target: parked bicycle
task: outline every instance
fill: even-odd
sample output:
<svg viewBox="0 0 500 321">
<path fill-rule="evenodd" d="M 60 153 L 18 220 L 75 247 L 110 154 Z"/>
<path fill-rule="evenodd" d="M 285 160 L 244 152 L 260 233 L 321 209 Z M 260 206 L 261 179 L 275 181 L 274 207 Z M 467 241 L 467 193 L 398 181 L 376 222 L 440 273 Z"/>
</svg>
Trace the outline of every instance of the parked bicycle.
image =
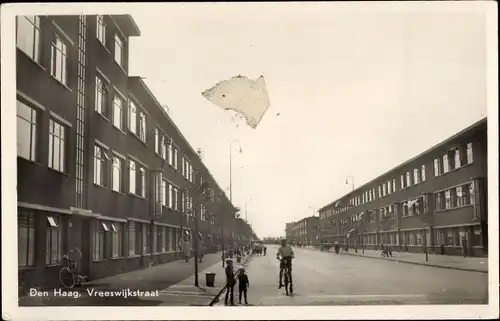
<svg viewBox="0 0 500 321">
<path fill-rule="evenodd" d="M 76 285 L 80 285 L 88 281 L 88 277 L 84 274 L 78 271 L 78 265 L 75 258 L 72 257 L 77 254 L 79 261 L 82 257 L 82 252 L 77 248 L 73 248 L 75 249 L 70 250 L 67 254 L 63 255 L 63 261 L 65 261 L 65 266 L 60 270 L 59 275 L 59 279 L 62 286 L 69 289 L 73 288 Z"/>
</svg>

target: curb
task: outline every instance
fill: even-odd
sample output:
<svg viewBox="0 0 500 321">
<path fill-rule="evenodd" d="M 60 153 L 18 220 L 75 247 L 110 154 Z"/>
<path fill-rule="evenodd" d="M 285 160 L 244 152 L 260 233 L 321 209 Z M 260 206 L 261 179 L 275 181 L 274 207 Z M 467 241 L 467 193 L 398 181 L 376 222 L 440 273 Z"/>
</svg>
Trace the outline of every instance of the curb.
<svg viewBox="0 0 500 321">
<path fill-rule="evenodd" d="M 219 301 L 219 299 L 223 292 L 225 291 L 226 287 L 224 286 L 211 301 L 210 300 L 209 306 L 212 306 Z M 244 265 L 250 260 L 253 255 L 254 254 L 250 254 L 245 260 L 242 264 L 243 265 Z"/>
<path fill-rule="evenodd" d="M 376 257 L 361 255 L 349 253 L 339 253 L 342 255 L 347 255 L 359 257 L 363 258 L 367 258 L 383 260 L 401 263 L 418 265 L 425 266 L 435 267 L 440 268 L 458 270 L 472 272 L 476 272 L 483 273 L 487 274 L 489 272 L 483 270 L 454 267 L 440 265 L 434 264 L 415 262 L 402 260 L 392 259 L 388 259 L 380 257 Z"/>
</svg>

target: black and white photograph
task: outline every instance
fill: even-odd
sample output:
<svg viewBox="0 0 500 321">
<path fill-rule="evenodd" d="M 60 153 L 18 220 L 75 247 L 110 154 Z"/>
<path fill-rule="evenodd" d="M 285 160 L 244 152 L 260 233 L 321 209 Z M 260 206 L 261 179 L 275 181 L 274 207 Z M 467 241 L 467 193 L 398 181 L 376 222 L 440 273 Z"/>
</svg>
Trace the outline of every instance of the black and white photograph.
<svg viewBox="0 0 500 321">
<path fill-rule="evenodd" d="M 498 74 L 497 3 L 492 1 L 400 1 L 294 2 L 92 3 L 2 4 L 2 311 L 4 320 L 302 319 L 499 318 L 498 279 Z"/>
</svg>

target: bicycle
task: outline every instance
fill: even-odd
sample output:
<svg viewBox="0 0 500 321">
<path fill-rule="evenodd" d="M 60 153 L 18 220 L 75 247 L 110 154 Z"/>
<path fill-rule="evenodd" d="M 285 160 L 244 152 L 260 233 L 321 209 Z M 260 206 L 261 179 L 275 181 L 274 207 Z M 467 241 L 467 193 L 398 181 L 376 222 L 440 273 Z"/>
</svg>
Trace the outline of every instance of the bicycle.
<svg viewBox="0 0 500 321">
<path fill-rule="evenodd" d="M 387 250 L 382 250 L 381 253 L 381 257 L 386 258 L 390 257 L 389 256 L 389 254 Z"/>
<path fill-rule="evenodd" d="M 283 269 L 284 285 L 286 293 L 287 296 L 294 293 L 293 292 L 292 278 L 290 270 L 288 266 L 288 259 L 283 259 L 284 268 Z"/>
<path fill-rule="evenodd" d="M 78 265 L 75 259 L 71 258 L 71 253 L 78 253 L 80 259 L 82 258 L 82 254 L 78 248 L 74 248 L 67 253 L 63 255 L 63 259 L 66 263 L 66 266 L 61 269 L 59 273 L 59 280 L 62 286 L 68 289 L 72 288 L 76 285 L 80 285 L 88 281 L 86 275 L 77 271 Z"/>
</svg>

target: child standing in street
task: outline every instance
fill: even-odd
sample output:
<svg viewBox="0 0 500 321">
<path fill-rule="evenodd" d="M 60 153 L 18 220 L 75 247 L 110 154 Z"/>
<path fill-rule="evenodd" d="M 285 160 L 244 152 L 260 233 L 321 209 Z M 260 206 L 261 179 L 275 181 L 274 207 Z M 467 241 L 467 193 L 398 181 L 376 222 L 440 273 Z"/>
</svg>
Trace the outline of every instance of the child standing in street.
<svg viewBox="0 0 500 321">
<path fill-rule="evenodd" d="M 228 300 L 230 297 L 230 304 L 234 306 L 234 288 L 236 281 L 234 277 L 233 268 L 233 262 L 231 259 L 227 259 L 229 260 L 226 260 L 226 266 L 225 270 L 226 276 L 226 288 L 225 305 L 228 305 Z"/>
<path fill-rule="evenodd" d="M 248 304 L 247 295 L 247 290 L 249 286 L 249 281 L 248 277 L 245 273 L 245 269 L 240 267 L 238 276 L 239 286 L 239 304 L 241 304 L 242 300 L 242 294 L 244 295 L 245 303 L 246 304 Z"/>
</svg>

